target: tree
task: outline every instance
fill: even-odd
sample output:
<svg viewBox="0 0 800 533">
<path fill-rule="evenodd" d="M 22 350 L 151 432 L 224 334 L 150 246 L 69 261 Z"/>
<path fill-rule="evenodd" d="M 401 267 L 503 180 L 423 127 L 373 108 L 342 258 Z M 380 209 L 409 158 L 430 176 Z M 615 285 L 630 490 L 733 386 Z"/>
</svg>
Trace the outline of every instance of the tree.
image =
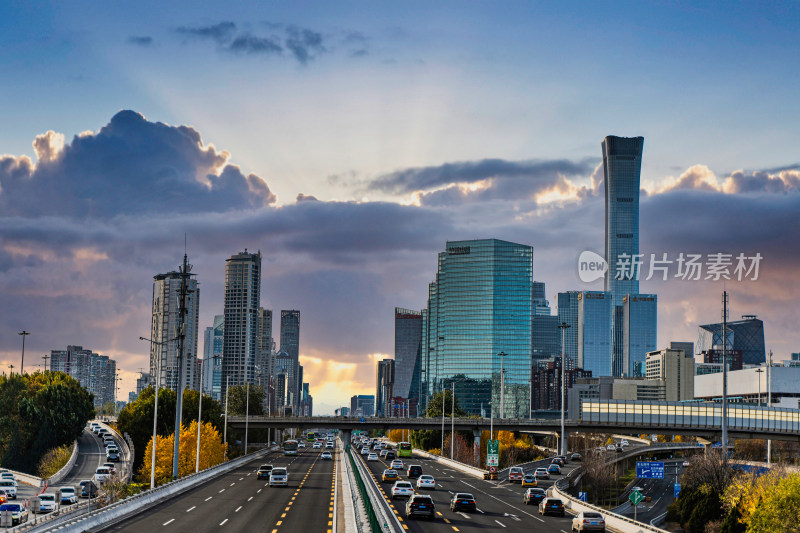
<svg viewBox="0 0 800 533">
<path fill-rule="evenodd" d="M 446 417 L 450 417 L 453 404 L 453 399 L 450 390 L 446 390 L 435 394 L 430 398 L 426 412 L 426 416 L 432 418 L 440 418 L 444 415 Z M 425 450 L 430 450 L 437 449 L 441 446 L 442 438 L 442 434 L 441 430 L 418 430 L 412 432 L 411 439 L 412 445 L 417 448 Z M 456 417 L 466 417 L 467 413 L 460 406 L 456 395 L 455 402 L 455 408 L 454 412 Z M 446 452 L 449 454 L 449 447 Z M 447 432 L 450 428 L 445 428 Z"/>
<path fill-rule="evenodd" d="M 763 497 L 753 512 L 747 528 L 748 533 L 759 533 L 784 532 L 797 533 L 800 529 L 800 474 L 791 474 L 781 479 L 771 491 Z"/>
<path fill-rule="evenodd" d="M 228 407 L 229 415 L 245 416 L 246 412 L 251 416 L 260 416 L 264 415 L 264 402 L 265 396 L 263 387 L 251 385 L 248 387 L 244 385 L 237 385 L 228 388 Z M 247 389 L 249 389 L 249 407 L 247 403 Z"/>
<path fill-rule="evenodd" d="M 201 430 L 200 463 L 200 471 L 223 462 L 225 447 L 220 434 L 211 423 L 203 423 Z M 181 426 L 179 457 L 179 478 L 195 472 L 197 443 L 197 422 L 193 421 L 187 426 Z M 167 482 L 172 479 L 173 463 L 174 433 L 164 437 L 158 437 L 156 452 L 155 480 L 157 485 Z M 152 458 L 152 437 L 146 445 L 143 456 L 144 461 L 138 471 L 140 479 L 144 481 L 149 480 L 151 472 Z"/>
</svg>

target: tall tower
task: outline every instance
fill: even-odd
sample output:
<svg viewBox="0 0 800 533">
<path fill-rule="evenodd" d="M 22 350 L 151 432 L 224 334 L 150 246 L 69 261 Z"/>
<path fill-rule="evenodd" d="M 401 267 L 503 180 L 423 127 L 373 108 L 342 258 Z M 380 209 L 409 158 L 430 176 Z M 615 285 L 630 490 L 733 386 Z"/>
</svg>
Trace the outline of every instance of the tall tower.
<svg viewBox="0 0 800 533">
<path fill-rule="evenodd" d="M 230 385 L 242 385 L 255 382 L 257 378 L 255 367 L 257 362 L 259 339 L 258 315 L 260 302 L 261 268 L 262 256 L 260 252 L 249 254 L 245 248 L 244 252 L 232 256 L 226 260 L 223 345 L 223 357 L 221 383 L 221 396 L 224 397 L 228 380 Z"/>
<path fill-rule="evenodd" d="M 420 311 L 411 310 L 400 308 L 395 308 L 395 346 L 394 350 L 395 368 L 394 395 L 409 400 L 410 412 L 416 415 L 418 409 L 420 393 L 422 332 L 423 317 Z"/>
<path fill-rule="evenodd" d="M 177 353 L 179 345 L 177 338 L 180 318 L 179 313 L 181 278 L 181 272 L 174 271 L 154 276 L 151 327 L 151 337 L 150 369 L 151 380 L 155 385 L 157 373 L 159 387 L 166 387 L 176 391 L 178 382 Z M 189 278 L 187 282 L 186 311 L 186 335 L 184 341 L 184 351 L 181 362 L 183 376 L 182 381 L 185 386 L 191 386 L 195 381 L 194 375 L 198 351 L 199 303 L 200 293 L 196 279 Z"/>
<path fill-rule="evenodd" d="M 300 323 L 300 310 L 281 310 L 280 337 L 280 350 L 285 352 L 293 361 L 292 377 L 287 394 L 291 394 L 293 407 L 297 407 L 299 402 L 298 393 L 301 385 L 297 380 L 299 373 L 299 345 Z"/>
<path fill-rule="evenodd" d="M 623 375 L 623 299 L 626 295 L 639 293 L 638 269 L 624 266 L 637 264 L 639 251 L 639 210 L 640 178 L 644 137 L 627 138 L 608 135 L 601 143 L 603 155 L 605 200 L 605 256 L 608 266 L 605 276 L 604 290 L 611 293 L 612 306 L 612 327 L 611 366 L 613 375 L 618 376 Z"/>
</svg>

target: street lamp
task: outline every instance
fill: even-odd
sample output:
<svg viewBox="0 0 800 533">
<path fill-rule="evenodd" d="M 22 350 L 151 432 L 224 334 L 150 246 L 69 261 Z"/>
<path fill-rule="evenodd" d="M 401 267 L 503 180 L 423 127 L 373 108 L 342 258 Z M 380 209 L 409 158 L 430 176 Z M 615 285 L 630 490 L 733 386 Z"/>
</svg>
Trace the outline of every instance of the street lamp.
<svg viewBox="0 0 800 533">
<path fill-rule="evenodd" d="M 761 379 L 760 375 L 764 372 L 764 369 L 760 368 L 754 371 L 758 374 L 758 400 L 757 405 L 760 406 L 761 404 Z"/>
<path fill-rule="evenodd" d="M 20 373 L 21 375 L 24 371 L 24 359 L 25 341 L 25 337 L 31 334 L 30 333 L 30 332 L 24 330 L 20 332 L 19 331 L 18 335 L 22 336 L 22 347 L 21 358 Z"/>
<path fill-rule="evenodd" d="M 501 368 L 500 372 L 501 374 L 500 407 L 501 412 L 499 418 L 505 418 L 504 403 L 504 378 L 505 374 L 504 365 L 504 358 L 507 354 L 501 351 L 498 355 L 500 356 L 501 360 Z"/>
<path fill-rule="evenodd" d="M 450 459 L 453 460 L 454 456 L 454 405 L 455 393 L 454 389 L 455 381 L 452 381 L 451 384 L 451 430 L 450 438 L 451 442 L 451 448 Z"/>
<path fill-rule="evenodd" d="M 566 377 L 565 354 L 565 330 L 571 326 L 565 322 L 562 322 L 558 327 L 562 332 L 561 371 L 562 382 L 561 385 L 561 437 L 560 435 L 561 443 L 560 450 L 562 455 L 566 455 L 567 451 L 567 445 L 565 431 L 565 414 L 566 392 Z"/>
</svg>

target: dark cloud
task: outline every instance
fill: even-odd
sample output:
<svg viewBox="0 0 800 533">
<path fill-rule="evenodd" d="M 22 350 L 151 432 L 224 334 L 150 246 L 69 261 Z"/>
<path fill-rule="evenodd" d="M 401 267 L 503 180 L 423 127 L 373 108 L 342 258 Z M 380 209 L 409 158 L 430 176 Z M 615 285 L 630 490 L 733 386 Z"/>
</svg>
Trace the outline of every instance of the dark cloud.
<svg viewBox="0 0 800 533">
<path fill-rule="evenodd" d="M 305 201 L 318 201 L 318 200 L 315 196 L 311 195 L 306 195 L 302 193 L 299 193 L 296 198 L 296 202 L 299 203 Z"/>
<path fill-rule="evenodd" d="M 140 46 L 147 47 L 153 44 L 153 38 L 149 36 L 129 36 L 126 43 Z"/>
<path fill-rule="evenodd" d="M 776 193 L 783 193 L 792 191 L 796 191 L 800 189 L 800 170 L 793 168 L 784 168 L 776 172 L 764 171 L 753 172 L 749 177 L 742 171 L 733 172 L 726 180 L 725 185 L 726 191 L 733 193 L 755 193 L 759 192 Z"/>
<path fill-rule="evenodd" d="M 230 43 L 229 50 L 236 53 L 275 55 L 280 55 L 283 49 L 279 42 L 271 38 L 258 37 L 248 34 L 243 34 L 238 36 Z"/>
<path fill-rule="evenodd" d="M 550 179 L 558 175 L 574 176 L 589 175 L 594 169 L 597 160 L 593 158 L 580 161 L 554 160 L 511 161 L 500 159 L 485 159 L 474 161 L 447 163 L 439 166 L 421 167 L 400 170 L 380 176 L 370 182 L 367 189 L 396 194 L 427 190 L 457 183 L 468 184 L 492 178 L 537 179 L 543 178 Z"/>
<path fill-rule="evenodd" d="M 229 21 L 224 21 L 214 25 L 197 27 L 180 27 L 176 30 L 178 33 L 199 38 L 212 40 L 220 44 L 226 43 L 231 40 L 236 29 L 236 23 Z"/>
<path fill-rule="evenodd" d="M 199 133 L 189 126 L 174 126 L 148 121 L 141 115 L 132 111 L 120 111 L 97 134 L 81 134 L 62 147 L 63 137 L 51 132 L 38 136 L 33 144 L 38 157 L 36 166 L 27 158 L 4 156 L 0 161 L 0 212 L 7 216 L 65 215 L 80 218 L 109 218 L 125 214 L 195 212 L 200 211 L 215 212 L 269 205 L 276 201 L 266 182 L 254 174 L 244 175 L 238 167 L 227 163 L 228 153 L 203 144 Z"/>
<path fill-rule="evenodd" d="M 298 62 L 304 65 L 322 53 L 326 51 L 323 41 L 322 34 L 309 29 L 292 26 L 286 27 L 286 35 L 285 44 Z"/>
</svg>

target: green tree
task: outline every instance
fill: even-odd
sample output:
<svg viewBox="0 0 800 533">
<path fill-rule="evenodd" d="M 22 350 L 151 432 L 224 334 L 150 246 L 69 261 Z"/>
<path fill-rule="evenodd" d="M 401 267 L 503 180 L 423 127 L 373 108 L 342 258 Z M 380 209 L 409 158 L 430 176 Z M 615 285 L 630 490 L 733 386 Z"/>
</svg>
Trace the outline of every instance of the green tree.
<svg viewBox="0 0 800 533">
<path fill-rule="evenodd" d="M 441 418 L 443 415 L 450 418 L 453 405 L 453 399 L 451 390 L 447 390 L 435 394 L 429 399 L 426 416 L 432 418 Z M 411 441 L 413 446 L 425 450 L 439 449 L 441 445 L 442 434 L 441 430 L 417 430 L 412 432 Z M 455 407 L 454 411 L 455 417 L 466 417 L 467 413 L 460 406 L 458 400 L 458 395 L 455 396 Z M 471 435 L 467 432 L 465 438 L 470 439 Z"/>
<path fill-rule="evenodd" d="M 778 482 L 774 490 L 762 498 L 752 515 L 746 531 L 752 533 L 788 532 L 795 533 L 800 531 L 800 474 L 791 474 Z"/>
<path fill-rule="evenodd" d="M 228 409 L 229 415 L 245 416 L 246 412 L 251 416 L 260 416 L 264 414 L 264 409 L 263 405 L 265 397 L 263 386 L 253 386 L 237 385 L 228 388 Z M 249 407 L 247 404 L 247 389 L 249 389 Z"/>
</svg>

